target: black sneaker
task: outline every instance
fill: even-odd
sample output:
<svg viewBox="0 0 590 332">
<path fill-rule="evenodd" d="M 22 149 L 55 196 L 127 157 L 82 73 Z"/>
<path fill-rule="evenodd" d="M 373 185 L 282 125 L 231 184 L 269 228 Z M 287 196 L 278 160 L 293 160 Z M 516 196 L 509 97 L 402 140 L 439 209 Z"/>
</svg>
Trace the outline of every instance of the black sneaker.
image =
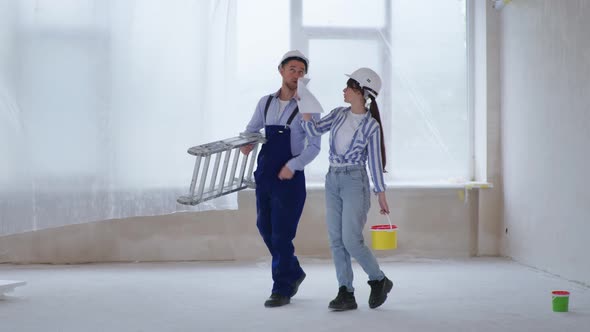
<svg viewBox="0 0 590 332">
<path fill-rule="evenodd" d="M 300 278 L 295 281 L 293 293 L 292 293 L 291 297 L 295 296 L 295 295 L 297 292 L 300 285 L 306 277 L 306 275 L 304 271 Z"/>
<path fill-rule="evenodd" d="M 346 286 L 340 286 L 337 297 L 329 303 L 329 309 L 336 311 L 341 311 L 357 309 L 357 304 L 355 300 L 354 293 L 347 290 Z"/>
<path fill-rule="evenodd" d="M 392 290 L 393 285 L 392 281 L 385 277 L 381 280 L 373 280 L 367 281 L 371 288 L 371 291 L 369 299 L 369 307 L 372 309 L 376 308 L 383 304 L 387 298 L 387 294 Z"/>
<path fill-rule="evenodd" d="M 272 293 L 270 297 L 265 301 L 264 306 L 267 307 L 277 307 L 285 305 L 290 303 L 290 297 L 275 293 Z"/>
</svg>

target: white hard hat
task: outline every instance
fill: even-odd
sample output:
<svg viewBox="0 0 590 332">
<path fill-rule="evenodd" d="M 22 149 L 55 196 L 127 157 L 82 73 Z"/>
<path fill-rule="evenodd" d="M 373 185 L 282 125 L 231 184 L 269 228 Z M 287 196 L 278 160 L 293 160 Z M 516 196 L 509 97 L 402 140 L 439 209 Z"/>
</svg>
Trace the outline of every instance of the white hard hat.
<svg viewBox="0 0 590 332">
<path fill-rule="evenodd" d="M 309 65 L 309 61 L 307 57 L 301 52 L 298 50 L 291 50 L 284 54 L 279 63 L 279 68 L 287 61 L 285 60 L 297 59 L 305 63 L 305 72 L 307 73 Z"/>
<path fill-rule="evenodd" d="M 379 94 L 381 87 L 382 83 L 381 79 L 378 74 L 374 71 L 368 68 L 362 68 L 356 69 L 353 73 L 345 75 L 358 82 L 361 87 L 366 89 L 366 91 L 375 97 Z"/>
</svg>

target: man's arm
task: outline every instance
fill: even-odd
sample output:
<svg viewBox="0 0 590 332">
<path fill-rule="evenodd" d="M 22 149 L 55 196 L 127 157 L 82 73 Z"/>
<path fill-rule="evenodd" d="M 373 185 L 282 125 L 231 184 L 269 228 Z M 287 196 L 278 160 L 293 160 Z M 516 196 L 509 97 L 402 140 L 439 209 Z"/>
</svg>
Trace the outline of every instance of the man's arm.
<svg viewBox="0 0 590 332">
<path fill-rule="evenodd" d="M 263 110 L 264 104 L 268 97 L 264 97 L 259 100 L 253 115 L 246 128 L 245 132 L 250 133 L 258 133 L 264 127 Z M 244 155 L 248 155 L 252 150 L 255 145 L 252 144 L 241 147 L 240 150 Z"/>
</svg>

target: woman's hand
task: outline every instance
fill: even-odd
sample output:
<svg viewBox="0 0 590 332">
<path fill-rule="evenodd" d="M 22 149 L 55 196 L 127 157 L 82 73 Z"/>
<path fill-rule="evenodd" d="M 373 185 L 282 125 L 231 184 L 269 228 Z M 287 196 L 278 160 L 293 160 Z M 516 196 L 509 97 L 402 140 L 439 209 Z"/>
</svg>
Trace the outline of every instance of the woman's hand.
<svg viewBox="0 0 590 332">
<path fill-rule="evenodd" d="M 378 200 L 380 207 L 380 212 L 382 215 L 391 213 L 390 212 L 389 209 L 385 192 L 379 192 L 378 195 Z"/>
<path fill-rule="evenodd" d="M 302 111 L 302 119 L 305 121 L 309 121 L 313 118 L 312 117 L 310 113 L 303 113 Z M 298 101 L 300 101 L 300 97 L 298 96 L 297 91 L 294 96 L 294 98 Z"/>
</svg>

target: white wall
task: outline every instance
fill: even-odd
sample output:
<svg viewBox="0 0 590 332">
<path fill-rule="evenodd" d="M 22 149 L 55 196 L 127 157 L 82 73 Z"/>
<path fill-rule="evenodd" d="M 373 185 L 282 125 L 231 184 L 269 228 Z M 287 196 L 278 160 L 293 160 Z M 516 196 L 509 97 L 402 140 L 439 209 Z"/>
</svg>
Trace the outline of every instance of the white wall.
<svg viewBox="0 0 590 332">
<path fill-rule="evenodd" d="M 507 233 L 503 235 L 503 253 L 520 262 L 590 285 L 590 264 L 588 238 L 590 231 L 590 145 L 590 39 L 587 34 L 590 29 L 590 1 L 584 0 L 557 1 L 553 0 L 520 0 L 509 3 L 502 11 L 502 130 L 503 154 L 505 226 Z"/>
</svg>

